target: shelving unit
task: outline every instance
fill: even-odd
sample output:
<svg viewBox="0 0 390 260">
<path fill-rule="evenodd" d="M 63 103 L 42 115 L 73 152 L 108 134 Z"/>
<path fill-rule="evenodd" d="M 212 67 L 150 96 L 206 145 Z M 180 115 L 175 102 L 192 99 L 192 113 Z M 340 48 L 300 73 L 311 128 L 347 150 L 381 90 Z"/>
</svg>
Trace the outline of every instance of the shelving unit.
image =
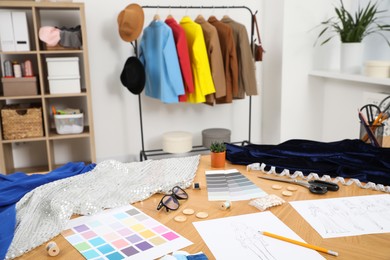
<svg viewBox="0 0 390 260">
<path fill-rule="evenodd" d="M 350 81 L 357 82 L 373 84 L 382 85 L 386 85 L 390 86 L 390 78 L 381 78 L 369 77 L 364 75 L 354 74 L 350 74 L 342 73 L 338 71 L 330 71 L 314 70 L 309 73 L 310 76 L 313 76 L 327 78 L 333 79 Z"/>
<path fill-rule="evenodd" d="M 2 65 L 1 76 L 3 78 L 3 60 L 10 60 L 23 61 L 28 59 L 32 62 L 34 74 L 37 78 L 38 94 L 31 96 L 4 96 L 0 91 L 0 106 L 17 103 L 39 103 L 42 107 L 44 137 L 12 140 L 4 140 L 1 134 L 0 139 L 0 173 L 9 173 L 20 171 L 30 173 L 46 173 L 69 161 L 83 161 L 88 163 L 96 161 L 91 94 L 85 16 L 84 3 L 68 3 L 21 1 L 0 1 L 0 11 L 21 11 L 26 12 L 29 32 L 31 51 L 14 52 L 6 52 L 0 51 L 0 60 Z M 53 57 L 78 57 L 79 61 L 81 88 L 81 93 L 59 94 L 50 94 L 46 59 Z M 47 50 L 43 42 L 39 40 L 38 33 L 41 26 L 74 27 L 80 24 L 83 44 L 82 49 Z M 80 108 L 84 114 L 84 129 L 82 133 L 78 134 L 60 135 L 56 133 L 51 110 L 52 105 L 58 108 Z M 3 87 L 0 82 L 1 91 Z"/>
</svg>

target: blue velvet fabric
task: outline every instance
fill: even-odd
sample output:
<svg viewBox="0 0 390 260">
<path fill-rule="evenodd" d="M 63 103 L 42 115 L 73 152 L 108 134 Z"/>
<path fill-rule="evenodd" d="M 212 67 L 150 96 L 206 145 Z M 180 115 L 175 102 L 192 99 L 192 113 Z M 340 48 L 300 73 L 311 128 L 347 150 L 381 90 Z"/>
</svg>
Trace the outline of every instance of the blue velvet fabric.
<svg viewBox="0 0 390 260">
<path fill-rule="evenodd" d="M 97 164 L 86 164 L 82 162 L 75 162 L 77 163 L 70 162 L 46 174 L 37 174 L 27 175 L 26 173 L 18 172 L 7 175 L 0 174 L 0 220 L 1 224 L 0 233 L 0 259 L 5 259 L 6 253 L 12 241 L 16 222 L 16 214 L 15 205 L 25 194 L 37 187 L 50 182 L 73 176 L 87 172 L 93 169 Z"/>
<path fill-rule="evenodd" d="M 373 182 L 377 184 L 390 185 L 390 148 L 377 148 L 358 139 L 352 140 L 348 139 L 332 142 L 322 142 L 296 139 L 292 139 L 277 145 L 268 145 L 250 144 L 246 146 L 239 146 L 232 144 L 227 144 L 227 160 L 234 164 L 247 165 L 253 163 L 263 163 L 267 165 L 268 169 L 272 166 L 276 167 L 276 171 L 280 172 L 287 168 L 291 172 L 298 171 L 302 171 L 304 175 L 314 172 L 321 176 L 326 175 L 333 177 L 355 178 L 363 182 Z"/>
</svg>

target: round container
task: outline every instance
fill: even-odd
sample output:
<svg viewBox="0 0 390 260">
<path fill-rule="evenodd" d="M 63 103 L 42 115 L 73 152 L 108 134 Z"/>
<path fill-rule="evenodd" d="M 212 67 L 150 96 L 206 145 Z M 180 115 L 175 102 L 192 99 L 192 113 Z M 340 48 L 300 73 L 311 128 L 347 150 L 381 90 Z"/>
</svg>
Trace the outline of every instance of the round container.
<svg viewBox="0 0 390 260">
<path fill-rule="evenodd" d="M 179 131 L 175 131 L 173 132 L 168 132 L 163 134 L 163 151 L 169 153 L 184 153 L 188 152 L 192 150 L 192 134 L 188 132 Z"/>
<path fill-rule="evenodd" d="M 371 77 L 386 78 L 390 77 L 390 61 L 367 61 L 365 62 L 364 71 L 364 75 Z"/>
<path fill-rule="evenodd" d="M 229 129 L 219 128 L 209 128 L 211 129 L 206 129 L 202 131 L 202 145 L 207 148 L 209 149 L 211 144 L 214 142 L 224 142 L 229 143 L 230 141 L 231 132 Z"/>
</svg>

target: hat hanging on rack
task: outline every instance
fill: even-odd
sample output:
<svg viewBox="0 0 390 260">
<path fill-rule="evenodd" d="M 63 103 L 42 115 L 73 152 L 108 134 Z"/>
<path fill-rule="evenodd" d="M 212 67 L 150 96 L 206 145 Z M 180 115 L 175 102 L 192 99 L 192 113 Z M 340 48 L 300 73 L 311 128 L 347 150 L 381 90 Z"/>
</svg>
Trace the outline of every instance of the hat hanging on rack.
<svg viewBox="0 0 390 260">
<path fill-rule="evenodd" d="M 121 73 L 120 78 L 123 85 L 124 86 L 132 93 L 136 95 L 141 93 L 143 91 L 145 84 L 145 70 L 143 65 L 137 57 L 133 56 L 128 58 Z"/>
<path fill-rule="evenodd" d="M 136 40 L 140 34 L 143 28 L 144 22 L 144 14 L 143 10 L 141 6 L 137 4 L 130 4 L 123 10 L 119 14 L 117 19 L 119 32 L 120 37 L 126 42 L 130 42 Z"/>
</svg>

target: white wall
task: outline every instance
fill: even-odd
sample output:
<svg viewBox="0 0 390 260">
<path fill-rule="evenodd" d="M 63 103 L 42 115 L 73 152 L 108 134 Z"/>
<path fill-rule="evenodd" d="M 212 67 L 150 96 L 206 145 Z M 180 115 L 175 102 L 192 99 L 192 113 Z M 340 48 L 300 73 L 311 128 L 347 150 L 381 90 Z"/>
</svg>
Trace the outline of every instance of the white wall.
<svg viewBox="0 0 390 260">
<path fill-rule="evenodd" d="M 354 138 L 358 136 L 358 123 L 356 109 L 362 105 L 362 94 L 367 91 L 380 92 L 388 89 L 384 86 L 358 84 L 345 81 L 331 80 L 308 76 L 311 69 L 339 69 L 339 43 L 336 38 L 324 46 L 313 46 L 319 31 L 315 27 L 334 14 L 333 7 L 339 4 L 339 0 L 296 0 L 292 1 L 280 0 L 252 0 L 242 1 L 238 4 L 232 0 L 226 0 L 220 5 L 246 5 L 254 11 L 259 10 L 258 19 L 260 23 L 263 43 L 266 50 L 263 63 L 257 65 L 258 80 L 260 95 L 252 99 L 252 142 L 275 144 L 289 139 L 300 138 L 324 141 L 331 141 L 346 138 Z M 138 103 L 138 98 L 126 90 L 120 83 L 119 76 L 126 58 L 133 53 L 130 44 L 123 42 L 118 35 L 116 18 L 119 13 L 129 2 L 118 0 L 105 1 L 85 0 L 91 77 L 96 140 L 96 149 L 98 161 L 106 159 L 117 159 L 123 161 L 137 160 L 141 148 Z M 239 141 L 248 139 L 248 100 L 236 101 L 231 105 L 220 105 L 213 107 L 203 105 L 183 104 L 167 105 L 142 95 L 145 146 L 147 150 L 161 148 L 161 134 L 167 131 L 182 130 L 191 132 L 194 136 L 194 145 L 201 145 L 201 130 L 213 127 L 224 127 L 232 130 L 232 141 Z M 171 13 L 178 21 L 185 13 L 193 18 L 201 12 L 205 17 L 213 14 L 220 18 L 226 13 L 234 19 L 250 26 L 248 11 L 226 10 L 161 9 L 157 10 L 145 9 L 145 27 L 157 11 L 162 18 Z M 377 36 L 366 38 L 365 59 L 390 59 L 389 47 Z M 163 5 L 219 5 L 208 1 L 165 1 Z M 158 5 L 159 1 L 137 1 L 141 5 Z M 345 5 L 355 7 L 358 1 L 344 0 Z M 390 1 L 382 1 L 383 8 L 389 8 Z"/>
<path fill-rule="evenodd" d="M 138 98 L 121 85 L 119 77 L 126 59 L 133 54 L 133 50 L 129 43 L 123 42 L 118 33 L 117 16 L 131 2 L 120 0 L 101 1 L 91 0 L 84 0 L 85 5 L 88 37 L 88 48 L 90 63 L 90 74 L 92 86 L 92 92 L 97 160 L 114 159 L 122 161 L 130 161 L 137 160 L 141 149 L 141 136 L 139 120 Z M 164 132 L 180 130 L 192 132 L 194 136 L 194 145 L 201 145 L 201 133 L 202 129 L 217 127 L 229 128 L 232 132 L 231 141 L 242 141 L 248 139 L 249 99 L 234 101 L 232 105 L 219 105 L 212 107 L 201 104 L 163 104 L 159 101 L 142 95 L 142 104 L 145 146 L 146 150 L 162 148 L 161 137 Z M 233 19 L 246 25 L 250 33 L 250 13 L 244 9 L 231 9 L 227 10 L 219 9 L 161 9 L 145 9 L 145 28 L 149 23 L 157 11 L 163 20 L 170 12 L 177 21 L 187 14 L 194 19 L 200 12 L 206 18 L 213 14 L 220 19 L 224 14 L 228 14 Z M 166 1 L 162 3 L 156 1 L 137 1 L 141 6 L 150 5 L 209 5 L 245 5 L 254 11 L 259 10 L 258 18 L 262 17 L 261 1 L 255 0 L 242 1 L 238 4 L 232 0 L 227 0 L 220 3 L 202 0 L 192 1 Z M 252 127 L 251 142 L 260 142 L 261 112 L 261 95 L 252 98 Z M 261 81 L 259 77 L 258 88 L 261 94 Z M 260 66 L 257 71 L 260 77 Z"/>
</svg>

